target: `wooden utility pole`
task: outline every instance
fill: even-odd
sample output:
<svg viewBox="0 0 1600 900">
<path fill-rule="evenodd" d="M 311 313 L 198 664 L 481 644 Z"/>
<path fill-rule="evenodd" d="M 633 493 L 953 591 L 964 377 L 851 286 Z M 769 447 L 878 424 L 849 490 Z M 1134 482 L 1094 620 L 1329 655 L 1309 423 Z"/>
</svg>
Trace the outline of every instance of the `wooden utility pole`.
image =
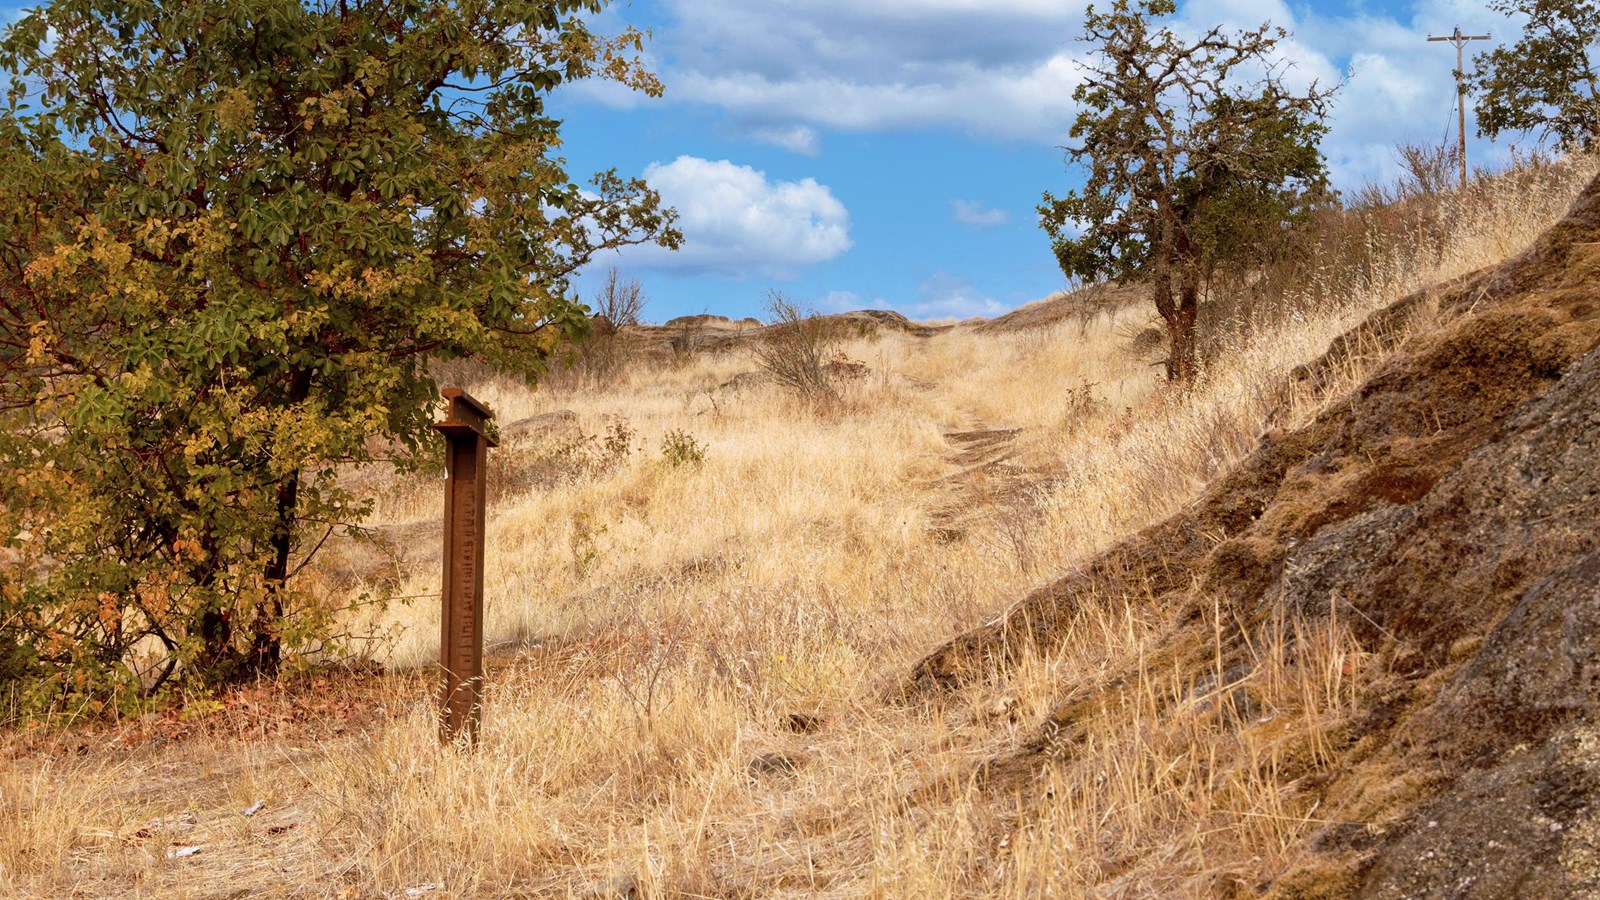
<svg viewBox="0 0 1600 900">
<path fill-rule="evenodd" d="M 1467 173 L 1465 127 L 1465 102 L 1466 96 L 1463 49 L 1466 43 L 1476 40 L 1491 40 L 1491 34 L 1477 35 L 1463 35 L 1458 25 L 1450 36 L 1427 36 L 1429 42 L 1453 42 L 1457 50 L 1457 64 L 1455 74 L 1458 92 L 1458 159 L 1460 170 L 1460 185 L 1464 191 L 1467 184 Z"/>
<path fill-rule="evenodd" d="M 468 746 L 476 742 L 481 717 L 483 621 L 484 491 L 487 450 L 497 444 L 486 431 L 491 411 L 457 387 L 441 391 L 448 404 L 446 419 L 432 426 L 447 438 L 447 475 L 443 538 L 443 572 L 440 658 L 443 675 L 440 698 L 440 739 L 448 745 L 463 739 Z"/>
</svg>

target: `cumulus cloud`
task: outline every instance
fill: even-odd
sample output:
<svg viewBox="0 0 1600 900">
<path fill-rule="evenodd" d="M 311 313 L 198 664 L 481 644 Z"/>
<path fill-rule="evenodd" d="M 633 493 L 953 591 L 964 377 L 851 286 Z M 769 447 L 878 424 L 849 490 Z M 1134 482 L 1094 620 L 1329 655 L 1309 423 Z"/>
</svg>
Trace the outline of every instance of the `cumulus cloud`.
<svg viewBox="0 0 1600 900">
<path fill-rule="evenodd" d="M 675 97 L 718 105 L 741 117 L 804 121 L 826 127 L 857 131 L 870 131 L 952 126 L 993 138 L 1060 141 L 1074 116 L 1070 95 L 1081 74 L 1072 57 L 1063 54 L 1025 65 L 1013 65 L 993 73 L 969 63 L 947 62 L 933 66 L 943 71 L 935 77 L 848 80 L 839 72 L 796 72 L 785 76 L 755 71 L 678 71 L 671 73 Z"/>
<path fill-rule="evenodd" d="M 1079 42 L 1085 3 L 1081 0 L 799 0 L 779 5 L 735 0 L 662 0 L 667 18 L 656 43 L 670 99 L 710 104 L 725 109 L 750 137 L 807 154 L 819 149 L 817 128 L 857 131 L 950 128 L 988 138 L 1060 144 L 1077 111 L 1070 98 L 1090 49 Z M 1291 83 L 1345 83 L 1336 101 L 1331 132 L 1324 145 L 1338 182 L 1347 187 L 1396 173 L 1393 149 L 1399 143 L 1439 143 L 1454 97 L 1452 48 L 1424 42 L 1428 32 L 1446 33 L 1455 23 L 1470 31 L 1509 35 L 1515 27 L 1474 0 L 1418 0 L 1400 13 L 1381 13 L 1371 6 L 1328 14 L 1283 0 L 1186 0 L 1173 21 L 1178 30 L 1191 33 L 1218 23 L 1243 29 L 1269 21 L 1294 33 L 1279 49 Z M 1485 145 L 1474 143 L 1473 158 L 1485 159 Z"/>
<path fill-rule="evenodd" d="M 730 110 L 750 137 L 808 154 L 816 151 L 816 135 L 796 130 L 799 126 L 867 130 L 956 124 L 1002 138 L 1058 139 L 1069 123 L 1070 94 L 1076 78 L 1074 37 L 1082 20 L 1082 0 L 843 0 L 804 0 L 783 4 L 753 4 L 745 0 L 663 0 L 666 24 L 657 31 L 651 57 L 668 87 L 668 101 L 703 102 Z M 638 101 L 633 95 L 585 82 L 575 86 L 576 93 L 597 101 L 625 107 Z"/>
<path fill-rule="evenodd" d="M 1000 209 L 986 209 L 979 201 L 953 200 L 953 220 L 959 223 L 971 225 L 982 228 L 990 228 L 1006 224 L 1009 220 L 1009 213 Z"/>
<path fill-rule="evenodd" d="M 654 163 L 647 167 L 643 176 L 680 215 L 679 226 L 685 235 L 685 246 L 675 254 L 648 246 L 628 254 L 630 263 L 647 268 L 738 278 L 758 274 L 785 278 L 801 267 L 831 259 L 851 248 L 849 213 L 829 188 L 808 177 L 798 181 L 770 181 L 764 172 L 726 160 L 714 161 L 683 155 L 668 164 Z"/>
</svg>

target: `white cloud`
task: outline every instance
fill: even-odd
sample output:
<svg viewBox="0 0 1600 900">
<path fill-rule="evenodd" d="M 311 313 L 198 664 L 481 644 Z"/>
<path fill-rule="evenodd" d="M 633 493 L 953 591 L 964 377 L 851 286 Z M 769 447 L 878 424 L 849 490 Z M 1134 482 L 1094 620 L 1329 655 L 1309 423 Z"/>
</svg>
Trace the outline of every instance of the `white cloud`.
<svg viewBox="0 0 1600 900">
<path fill-rule="evenodd" d="M 817 311 L 826 314 L 868 309 L 893 309 L 914 320 L 967 319 L 977 316 L 992 317 L 1008 312 L 1014 305 L 994 300 L 969 280 L 941 270 L 919 284 L 917 300 L 891 302 L 879 296 L 869 300 L 856 292 L 848 290 L 830 290 L 814 303 Z"/>
<path fill-rule="evenodd" d="M 817 302 L 817 311 L 824 313 L 836 313 L 852 311 L 868 308 L 886 308 L 887 304 L 880 299 L 870 304 L 866 303 L 859 294 L 853 291 L 843 290 L 832 290 L 822 296 Z"/>
<path fill-rule="evenodd" d="M 762 274 L 773 277 L 789 277 L 797 268 L 831 259 L 851 248 L 849 213 L 827 187 L 808 177 L 798 181 L 769 181 L 764 172 L 725 160 L 713 161 L 682 155 L 669 164 L 654 163 L 647 167 L 643 176 L 680 215 L 679 226 L 686 237 L 683 249 L 673 254 L 650 246 L 628 252 L 628 261 L 641 267 L 734 277 Z"/>
<path fill-rule="evenodd" d="M 995 73 L 967 64 L 943 64 L 935 78 L 909 78 L 848 80 L 835 73 L 800 72 L 784 78 L 753 71 L 680 71 L 669 73 L 675 97 L 719 105 L 741 117 L 801 121 L 843 130 L 874 131 L 953 125 L 994 138 L 1060 141 L 1074 115 L 1070 97 L 1079 76 L 1071 58 L 1064 54 Z"/>
<path fill-rule="evenodd" d="M 1088 48 L 1079 42 L 1085 0 L 794 0 L 781 4 L 751 3 L 746 0 L 662 0 L 669 20 L 655 43 L 669 99 L 722 106 L 752 138 L 810 154 L 819 147 L 818 128 L 867 132 L 932 128 L 957 130 L 995 139 L 1061 144 L 1077 111 L 1070 98 Z M 1399 143 L 1436 143 L 1443 137 L 1454 95 L 1452 47 L 1424 41 L 1428 33 L 1446 33 L 1457 23 L 1474 34 L 1492 30 L 1497 40 L 1470 48 L 1476 53 L 1513 34 L 1517 26 L 1473 0 L 1419 0 L 1398 16 L 1325 5 L 1331 14 L 1281 0 L 1186 0 L 1172 22 L 1180 31 L 1191 32 L 1220 23 L 1232 28 L 1253 27 L 1269 20 L 1295 34 L 1279 47 L 1292 83 L 1332 85 L 1349 76 L 1335 103 L 1331 132 L 1324 144 L 1338 184 L 1347 188 L 1396 173 L 1393 149 Z M 1487 160 L 1489 147 L 1477 141 L 1470 152 L 1475 160 Z"/>
<path fill-rule="evenodd" d="M 906 304 L 896 304 L 896 308 L 913 319 L 969 318 L 975 316 L 992 317 L 1009 311 L 1013 306 L 998 301 L 984 293 L 968 279 L 942 271 L 936 273 L 919 285 L 919 300 Z"/>
<path fill-rule="evenodd" d="M 1424 0 L 1411 6 L 1409 18 L 1359 13 L 1342 16 L 1306 11 L 1298 19 L 1287 12 L 1272 16 L 1274 22 L 1290 29 L 1296 35 L 1283 45 L 1286 58 L 1293 60 L 1303 82 L 1314 76 L 1325 86 L 1334 83 L 1342 73 L 1344 82 L 1334 100 L 1330 121 L 1331 131 L 1323 143 L 1336 186 L 1349 192 L 1370 181 L 1390 181 L 1399 171 L 1394 148 L 1401 144 L 1435 145 L 1455 139 L 1455 49 L 1448 44 L 1426 42 L 1427 34 L 1448 33 L 1457 22 L 1467 31 L 1481 33 L 1492 28 L 1497 36 L 1509 35 L 1513 30 L 1505 19 L 1472 0 Z M 1468 124 L 1469 158 L 1477 164 L 1504 160 L 1505 150 L 1475 137 L 1469 99 Z M 1482 52 L 1497 45 L 1497 41 L 1482 42 L 1468 49 Z M 1191 7 L 1200 2 L 1219 4 L 1225 0 L 1191 0 Z"/>
<path fill-rule="evenodd" d="M 750 130 L 750 136 L 759 141 L 781 147 L 795 153 L 808 156 L 817 156 L 820 152 L 820 140 L 817 131 L 809 126 L 796 124 L 787 126 L 761 127 Z"/>
<path fill-rule="evenodd" d="M 985 209 L 979 201 L 953 200 L 954 209 L 952 218 L 956 222 L 983 228 L 990 228 L 1006 224 L 1009 220 L 1009 213 L 1000 209 Z"/>
<path fill-rule="evenodd" d="M 650 56 L 666 85 L 668 101 L 698 101 L 729 109 L 750 137 L 810 155 L 817 137 L 797 129 L 821 126 L 858 131 L 956 124 L 995 137 L 1058 140 L 1070 121 L 1070 95 L 1077 76 L 1074 39 L 1081 25 L 1083 0 L 804 0 L 780 4 L 750 3 L 746 0 L 665 0 L 668 23 L 658 31 Z M 596 101 L 626 107 L 639 102 L 636 96 L 587 81 L 574 87 L 577 93 Z"/>
</svg>

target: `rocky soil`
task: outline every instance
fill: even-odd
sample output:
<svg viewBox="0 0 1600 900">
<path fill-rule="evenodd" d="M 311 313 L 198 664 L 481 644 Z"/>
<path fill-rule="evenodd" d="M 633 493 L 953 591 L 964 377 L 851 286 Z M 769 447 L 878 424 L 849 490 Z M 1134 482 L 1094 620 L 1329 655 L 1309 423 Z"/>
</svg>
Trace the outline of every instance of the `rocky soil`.
<svg viewBox="0 0 1600 900">
<path fill-rule="evenodd" d="M 907 696 L 934 699 L 954 686 L 995 675 L 1033 647 L 1061 640 L 1086 605 L 1129 596 L 1171 613 L 1161 663 L 1204 672 L 1213 653 L 1211 610 L 1240 623 L 1225 650 L 1229 666 L 1247 665 L 1249 644 L 1281 616 L 1339 617 L 1377 662 L 1359 715 L 1338 728 L 1333 764 L 1312 774 L 1284 772 L 1284 791 L 1314 795 L 1318 818 L 1330 823 L 1308 841 L 1301 864 L 1274 884 L 1253 886 L 1277 897 L 1600 897 L 1600 414 L 1600 187 L 1597 181 L 1578 201 L 1568 217 L 1520 258 L 1403 300 L 1333 347 L 1324 360 L 1297 373 L 1307 386 L 1363 349 L 1394 348 L 1377 373 L 1302 429 L 1267 434 L 1254 454 L 1182 513 L 1116 546 L 1089 564 L 1022 600 L 1000 620 L 957 638 L 924 659 L 902 688 Z M 1100 684 L 1064 686 L 1060 704 L 1023 752 L 988 764 L 991 788 L 1024 792 L 1049 766 L 1070 765 L 1090 719 L 1135 680 L 1124 672 Z"/>
</svg>

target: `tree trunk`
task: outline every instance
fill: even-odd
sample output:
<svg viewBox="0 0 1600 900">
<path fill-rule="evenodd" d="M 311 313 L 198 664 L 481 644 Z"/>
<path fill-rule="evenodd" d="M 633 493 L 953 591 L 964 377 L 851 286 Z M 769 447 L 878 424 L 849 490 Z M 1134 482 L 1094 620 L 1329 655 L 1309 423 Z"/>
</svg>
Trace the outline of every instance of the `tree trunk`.
<svg viewBox="0 0 1600 900">
<path fill-rule="evenodd" d="M 267 593 L 255 610 L 248 666 L 252 673 L 259 676 L 274 676 L 280 668 L 282 655 L 282 623 L 284 612 L 283 594 L 286 588 L 300 477 L 297 472 L 278 484 L 274 528 L 270 541 L 271 554 L 263 571 Z"/>
<path fill-rule="evenodd" d="M 272 676 L 278 672 L 282 662 L 282 627 L 285 608 L 283 597 L 286 590 L 297 510 L 301 474 L 297 471 L 286 476 L 277 486 L 273 526 L 269 544 L 270 554 L 263 571 L 266 594 L 257 606 L 253 619 L 250 651 L 247 663 L 251 673 L 258 676 Z M 310 370 L 297 370 L 291 376 L 289 399 L 292 406 L 301 403 L 309 396 L 311 380 Z"/>
<path fill-rule="evenodd" d="M 231 611 L 227 609 L 201 609 L 192 615 L 188 629 L 189 636 L 199 635 L 202 646 L 191 665 L 207 683 L 219 683 L 237 677 L 240 659 L 233 642 L 234 635 Z M 215 545 L 209 536 L 201 537 L 204 563 L 190 573 L 195 584 L 208 594 L 218 579 Z"/>
<path fill-rule="evenodd" d="M 202 649 L 193 664 L 203 672 L 205 678 L 221 678 L 226 677 L 223 673 L 226 668 L 231 668 L 236 659 L 233 655 L 232 632 L 229 614 L 224 611 L 206 610 L 200 616 L 191 631 L 200 634 L 202 641 Z"/>
<path fill-rule="evenodd" d="M 1169 355 L 1166 362 L 1166 374 L 1169 382 L 1188 385 L 1196 375 L 1198 352 L 1196 334 L 1198 303 L 1198 280 L 1186 272 L 1176 277 L 1169 270 L 1157 276 L 1153 283 L 1155 305 L 1165 324 L 1169 340 Z"/>
<path fill-rule="evenodd" d="M 1167 375 L 1169 382 L 1181 384 L 1186 386 L 1192 383 L 1197 373 L 1198 353 L 1197 329 L 1198 299 L 1199 290 L 1198 279 L 1186 272 L 1180 278 L 1176 303 L 1169 295 L 1167 308 L 1162 312 L 1169 336 L 1170 352 L 1167 363 Z"/>
</svg>

